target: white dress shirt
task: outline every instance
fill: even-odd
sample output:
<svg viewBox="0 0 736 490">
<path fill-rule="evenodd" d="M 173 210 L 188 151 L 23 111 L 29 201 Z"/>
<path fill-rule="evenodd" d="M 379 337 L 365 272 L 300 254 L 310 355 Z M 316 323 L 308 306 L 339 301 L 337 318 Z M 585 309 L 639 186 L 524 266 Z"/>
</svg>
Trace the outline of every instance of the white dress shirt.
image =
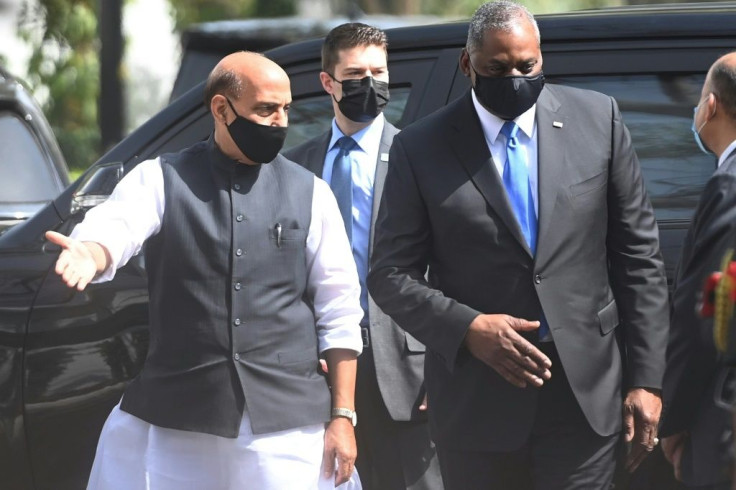
<svg viewBox="0 0 736 490">
<path fill-rule="evenodd" d="M 360 289 L 354 260 L 352 256 L 334 195 L 326 183 L 315 177 L 312 205 L 312 217 L 308 232 L 306 248 L 307 266 L 307 292 L 313 300 L 320 352 L 333 348 L 345 348 L 359 353 L 363 350 L 359 327 L 364 312 L 359 304 Z M 87 212 L 84 221 L 75 227 L 71 235 L 75 240 L 99 242 L 110 252 L 111 264 L 94 282 L 110 281 L 114 276 L 117 268 L 124 266 L 130 258 L 139 253 L 145 241 L 160 230 L 165 206 L 163 176 L 159 158 L 140 163 L 123 178 L 107 201 Z"/>
</svg>

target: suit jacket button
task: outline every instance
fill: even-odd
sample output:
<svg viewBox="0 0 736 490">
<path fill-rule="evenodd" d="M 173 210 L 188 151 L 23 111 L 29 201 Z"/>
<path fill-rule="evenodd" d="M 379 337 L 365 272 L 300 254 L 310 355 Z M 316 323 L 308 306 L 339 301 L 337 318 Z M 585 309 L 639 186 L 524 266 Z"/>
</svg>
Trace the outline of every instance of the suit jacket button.
<svg viewBox="0 0 736 490">
<path fill-rule="evenodd" d="M 540 284 L 542 280 L 541 276 L 538 274 L 534 276 L 534 281 L 536 284 Z"/>
<path fill-rule="evenodd" d="M 239 361 L 240 357 L 238 353 L 235 353 L 233 357 L 235 361 Z"/>
</svg>

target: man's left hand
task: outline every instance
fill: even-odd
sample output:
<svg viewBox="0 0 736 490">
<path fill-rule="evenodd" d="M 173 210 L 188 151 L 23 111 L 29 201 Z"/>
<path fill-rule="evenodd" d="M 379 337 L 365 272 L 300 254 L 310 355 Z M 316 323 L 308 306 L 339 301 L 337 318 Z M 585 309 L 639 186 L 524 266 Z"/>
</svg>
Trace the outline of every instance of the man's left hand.
<svg viewBox="0 0 736 490">
<path fill-rule="evenodd" d="M 631 449 L 627 457 L 626 465 L 628 472 L 633 472 L 657 444 L 657 429 L 662 407 L 661 397 L 658 390 L 653 390 L 642 388 L 636 388 L 629 391 L 623 405 L 625 441 L 631 443 Z"/>
<path fill-rule="evenodd" d="M 352 474 L 357 453 L 357 449 L 353 425 L 347 418 L 341 417 L 336 417 L 330 421 L 325 431 L 323 461 L 324 474 L 328 478 L 335 474 L 335 487 L 347 482 Z"/>
</svg>

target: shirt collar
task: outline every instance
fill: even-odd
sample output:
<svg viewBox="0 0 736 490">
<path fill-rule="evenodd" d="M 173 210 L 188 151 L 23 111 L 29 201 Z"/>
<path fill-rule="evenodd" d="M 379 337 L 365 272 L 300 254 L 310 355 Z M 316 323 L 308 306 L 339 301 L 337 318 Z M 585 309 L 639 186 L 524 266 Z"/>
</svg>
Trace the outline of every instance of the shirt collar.
<svg viewBox="0 0 736 490">
<path fill-rule="evenodd" d="M 473 104 L 480 120 L 484 134 L 489 144 L 493 144 L 497 139 L 503 125 L 506 121 L 491 113 L 481 104 L 477 98 L 474 90 L 471 90 Z M 533 137 L 536 109 L 536 102 L 531 108 L 514 119 L 520 130 L 530 139 Z"/>
<path fill-rule="evenodd" d="M 720 167 L 723 163 L 731 154 L 735 149 L 736 151 L 736 140 L 735 140 L 730 143 L 730 144 L 721 155 L 718 160 L 718 167 Z"/>
<path fill-rule="evenodd" d="M 378 148 L 380 143 L 385 121 L 384 115 L 381 113 L 375 118 L 371 124 L 352 135 L 352 137 L 356 142 L 361 150 L 367 153 L 369 148 Z M 332 127 L 331 138 L 328 147 L 328 151 L 333 150 L 338 139 L 345 135 L 337 125 L 335 118 L 332 119 Z"/>
</svg>

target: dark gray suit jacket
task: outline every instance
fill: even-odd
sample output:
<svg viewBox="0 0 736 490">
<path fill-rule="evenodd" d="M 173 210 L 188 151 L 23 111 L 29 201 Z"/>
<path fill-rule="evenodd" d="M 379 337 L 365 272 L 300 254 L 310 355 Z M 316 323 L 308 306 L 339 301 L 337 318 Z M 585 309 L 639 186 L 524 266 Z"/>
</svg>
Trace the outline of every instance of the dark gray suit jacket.
<svg viewBox="0 0 736 490">
<path fill-rule="evenodd" d="M 372 297 L 369 296 L 369 314 L 372 352 L 375 360 L 377 382 L 384 402 L 393 420 L 397 421 L 426 420 L 426 414 L 417 409 L 424 395 L 423 372 L 425 346 L 402 330 L 377 306 Z M 324 162 L 332 132 L 328 132 L 284 152 L 284 156 L 300 164 L 321 178 Z M 374 197 L 371 228 L 371 253 L 372 250 L 375 222 L 389 164 L 380 157 L 388 154 L 394 137 L 400 131 L 386 120 L 378 154 L 374 188 Z"/>
<path fill-rule="evenodd" d="M 673 293 L 671 331 L 667 354 L 667 366 L 664 382 L 664 407 L 660 435 L 665 436 L 685 431 L 691 434 L 682 459 L 682 476 L 686 484 L 694 486 L 709 485 L 728 480 L 723 472 L 726 444 L 721 439 L 730 432 L 730 413 L 714 404 L 716 383 L 721 369 L 713 340 L 713 320 L 699 317 L 696 306 L 706 280 L 711 273 L 721 269 L 721 261 L 727 249 L 733 246 L 736 229 L 736 154 L 731 154 L 709 180 L 703 192 L 683 247 L 676 275 Z"/>
<path fill-rule="evenodd" d="M 369 289 L 377 304 L 399 324 L 427 346 L 426 377 L 433 439 L 448 448 L 510 451 L 523 445 L 531 430 L 537 405 L 537 389 L 518 389 L 469 353 L 463 342 L 469 324 L 479 313 L 504 313 L 536 321 L 544 311 L 573 392 L 593 430 L 602 435 L 611 435 L 622 429 L 621 392 L 628 387 L 661 387 L 668 327 L 667 289 L 655 218 L 645 190 L 638 162 L 614 99 L 598 93 L 547 84 L 538 99 L 536 115 L 538 138 L 539 200 L 539 231 L 536 257 L 532 257 L 507 198 L 500 176 L 496 172 L 469 92 L 441 110 L 407 127 L 393 140 L 391 161 L 378 218 Z M 536 343 L 537 332 L 525 335 Z"/>
</svg>

